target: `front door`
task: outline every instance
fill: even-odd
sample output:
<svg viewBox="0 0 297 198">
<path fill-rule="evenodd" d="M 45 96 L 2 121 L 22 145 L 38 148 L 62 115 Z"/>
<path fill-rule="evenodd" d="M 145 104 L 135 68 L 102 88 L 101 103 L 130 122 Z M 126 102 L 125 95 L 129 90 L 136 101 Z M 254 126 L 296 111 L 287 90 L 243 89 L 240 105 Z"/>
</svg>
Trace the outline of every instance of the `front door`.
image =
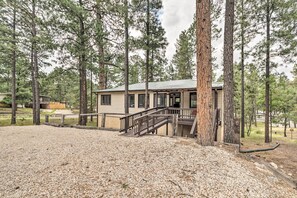
<svg viewBox="0 0 297 198">
<path fill-rule="evenodd" d="M 180 92 L 176 92 L 174 93 L 170 93 L 169 102 L 169 107 L 180 108 L 181 104 L 181 94 Z"/>
</svg>

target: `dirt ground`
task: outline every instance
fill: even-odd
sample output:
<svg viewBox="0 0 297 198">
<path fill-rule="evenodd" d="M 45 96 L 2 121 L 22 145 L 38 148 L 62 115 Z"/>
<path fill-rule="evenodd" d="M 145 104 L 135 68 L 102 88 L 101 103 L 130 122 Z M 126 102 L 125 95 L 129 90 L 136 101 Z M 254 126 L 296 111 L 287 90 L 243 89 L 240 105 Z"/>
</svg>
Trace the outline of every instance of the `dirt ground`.
<svg viewBox="0 0 297 198">
<path fill-rule="evenodd" d="M 271 163 L 272 162 L 276 164 L 281 171 L 293 179 L 297 184 L 297 146 L 295 145 L 282 142 L 280 146 L 276 149 L 272 151 L 262 152 L 251 154 L 257 157 L 264 159 L 267 162 Z"/>
<path fill-rule="evenodd" d="M 54 128 L 46 126 L 29 127 L 0 127 L 0 197 L 237 197 L 297 197 L 297 191 L 289 187 L 267 170 L 257 168 L 255 164 L 237 156 L 235 152 L 228 152 L 219 147 L 202 147 L 196 144 L 193 139 L 161 137 L 157 136 L 147 136 L 139 138 L 131 138 L 120 136 L 115 132 L 93 130 L 83 130 L 67 128 Z"/>
<path fill-rule="evenodd" d="M 261 160 L 264 160 L 269 163 L 273 163 L 277 165 L 277 169 L 289 177 L 297 183 L 297 134 L 295 130 L 294 136 L 293 140 L 290 133 L 288 133 L 288 137 L 283 137 L 283 135 L 274 135 L 273 138 L 273 142 L 269 144 L 265 144 L 264 141 L 264 137 L 259 139 L 259 138 L 255 139 L 245 140 L 242 141 L 242 149 L 256 149 L 271 148 L 275 146 L 278 142 L 281 145 L 274 150 L 249 154 L 252 158 L 257 158 Z"/>
</svg>

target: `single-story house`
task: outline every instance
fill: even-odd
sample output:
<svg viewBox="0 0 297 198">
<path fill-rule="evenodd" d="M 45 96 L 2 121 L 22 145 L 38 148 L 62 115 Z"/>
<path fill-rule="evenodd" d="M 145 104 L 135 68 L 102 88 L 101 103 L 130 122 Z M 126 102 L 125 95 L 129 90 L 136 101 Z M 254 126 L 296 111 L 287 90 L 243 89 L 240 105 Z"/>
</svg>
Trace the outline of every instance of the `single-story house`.
<svg viewBox="0 0 297 198">
<path fill-rule="evenodd" d="M 160 108 L 165 107 L 177 109 L 181 109 L 192 110 L 192 114 L 196 113 L 197 103 L 197 96 L 196 91 L 197 81 L 195 80 L 190 79 L 186 80 L 178 80 L 159 82 L 149 82 L 149 108 L 160 107 Z M 107 128 L 119 129 L 120 127 L 118 121 L 121 113 L 124 117 L 124 100 L 125 86 L 119 86 L 119 87 L 108 89 L 94 91 L 97 95 L 97 113 L 102 114 L 110 115 L 105 122 Z M 145 83 L 129 84 L 129 113 L 133 114 L 141 112 L 145 110 Z M 213 109 L 219 109 L 219 115 L 220 123 L 223 123 L 223 83 L 213 83 L 212 87 L 213 93 Z M 222 140 L 222 127 L 221 124 L 218 128 L 218 140 Z M 183 132 L 180 134 L 188 134 L 191 127 L 187 127 L 183 126 L 181 130 L 189 131 L 187 132 Z M 98 125 L 100 125 L 102 117 L 98 115 Z"/>
<path fill-rule="evenodd" d="M 64 102 L 51 102 L 51 98 L 49 96 L 41 95 L 40 96 L 40 108 L 43 109 L 65 109 L 66 107 L 66 103 Z M 30 103 L 26 105 L 26 107 L 31 108 L 32 108 L 33 104 L 31 103 Z"/>
</svg>

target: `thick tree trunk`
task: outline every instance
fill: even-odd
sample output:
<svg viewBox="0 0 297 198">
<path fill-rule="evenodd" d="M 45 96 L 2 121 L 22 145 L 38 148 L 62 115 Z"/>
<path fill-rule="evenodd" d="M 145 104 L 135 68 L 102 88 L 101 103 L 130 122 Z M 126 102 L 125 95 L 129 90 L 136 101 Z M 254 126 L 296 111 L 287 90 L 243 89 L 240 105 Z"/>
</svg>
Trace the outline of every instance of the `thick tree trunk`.
<svg viewBox="0 0 297 198">
<path fill-rule="evenodd" d="M 129 96 L 129 26 L 128 22 L 129 18 L 128 13 L 128 0 L 125 0 L 125 99 L 124 97 L 125 114 L 128 115 L 129 113 L 129 100 L 128 102 Z M 128 124 L 128 119 L 126 119 L 126 127 Z"/>
<path fill-rule="evenodd" d="M 150 42 L 149 38 L 150 34 L 150 2 L 151 1 L 147 0 L 147 4 L 146 15 L 147 19 L 146 24 L 146 34 L 147 38 L 146 45 L 146 69 L 145 86 L 145 109 L 148 109 L 149 107 L 149 95 L 148 91 L 149 87 L 149 73 L 150 73 L 149 69 L 150 63 L 149 64 L 150 49 L 149 51 Z"/>
<path fill-rule="evenodd" d="M 213 118 L 212 105 L 212 76 L 211 53 L 211 24 L 210 13 L 211 15 L 210 0 L 196 0 L 197 34 L 196 39 L 197 37 L 197 121 L 198 141 L 201 145 L 206 146 L 210 146 L 214 144 L 213 124 L 212 123 Z"/>
<path fill-rule="evenodd" d="M 266 18 L 266 34 L 267 38 L 266 43 L 266 73 L 265 92 L 265 143 L 269 143 L 270 142 L 269 131 L 269 125 L 270 119 L 269 121 L 270 103 L 270 0 L 267 0 L 267 6 L 266 4 L 267 9 Z"/>
<path fill-rule="evenodd" d="M 86 69 L 86 50 L 85 31 L 85 27 L 83 19 L 83 15 L 79 17 L 80 29 L 80 35 L 79 33 L 80 41 L 81 49 L 82 49 L 80 54 L 79 61 L 80 81 L 80 114 L 86 114 L 87 112 L 87 88 Z M 87 121 L 87 117 L 85 116 L 84 116 L 79 120 L 79 124 L 82 125 L 86 125 Z M 80 6 L 83 7 L 83 4 L 82 0 L 79 0 Z"/>
<path fill-rule="evenodd" d="M 234 0 L 226 0 L 225 22 L 224 41 L 224 142 L 231 143 L 233 143 L 235 134 L 234 133 L 234 90 L 233 67 L 233 43 L 234 21 Z"/>
<path fill-rule="evenodd" d="M 245 94 L 244 89 L 245 85 L 244 74 L 245 69 L 244 60 L 245 56 L 244 51 L 244 44 L 245 46 L 244 37 L 244 2 L 245 1 L 241 0 L 241 10 L 242 14 L 241 23 L 241 138 L 243 138 L 245 137 L 245 133 L 244 129 L 245 129 L 244 125 L 245 121 Z"/>
<path fill-rule="evenodd" d="M 16 112 L 17 108 L 16 97 L 16 1 L 14 1 L 13 16 L 13 22 L 12 26 L 13 30 L 12 37 L 12 44 L 13 48 L 12 53 L 12 69 L 11 74 L 12 72 L 12 91 L 11 89 L 12 95 L 12 111 L 11 120 L 11 124 L 14 125 L 16 124 Z"/>
</svg>

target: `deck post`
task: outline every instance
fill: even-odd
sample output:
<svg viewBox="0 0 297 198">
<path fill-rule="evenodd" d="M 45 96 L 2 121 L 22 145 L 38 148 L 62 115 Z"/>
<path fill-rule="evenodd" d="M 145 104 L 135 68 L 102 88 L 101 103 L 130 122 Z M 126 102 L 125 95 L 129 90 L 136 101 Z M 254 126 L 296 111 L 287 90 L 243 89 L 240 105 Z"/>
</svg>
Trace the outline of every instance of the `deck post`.
<svg viewBox="0 0 297 198">
<path fill-rule="evenodd" d="M 153 117 L 153 122 L 152 120 L 153 129 L 155 125 L 155 117 Z M 155 132 L 154 131 L 154 133 L 155 133 Z"/>
<path fill-rule="evenodd" d="M 168 136 L 168 117 L 167 117 L 166 130 L 166 136 Z"/>
<path fill-rule="evenodd" d="M 147 122 L 147 133 L 149 133 L 149 118 L 150 117 L 146 116 Z"/>
<path fill-rule="evenodd" d="M 106 113 L 104 113 L 102 114 L 101 127 L 104 128 L 105 128 L 106 117 Z M 126 125 L 125 128 L 126 130 Z"/>
</svg>

